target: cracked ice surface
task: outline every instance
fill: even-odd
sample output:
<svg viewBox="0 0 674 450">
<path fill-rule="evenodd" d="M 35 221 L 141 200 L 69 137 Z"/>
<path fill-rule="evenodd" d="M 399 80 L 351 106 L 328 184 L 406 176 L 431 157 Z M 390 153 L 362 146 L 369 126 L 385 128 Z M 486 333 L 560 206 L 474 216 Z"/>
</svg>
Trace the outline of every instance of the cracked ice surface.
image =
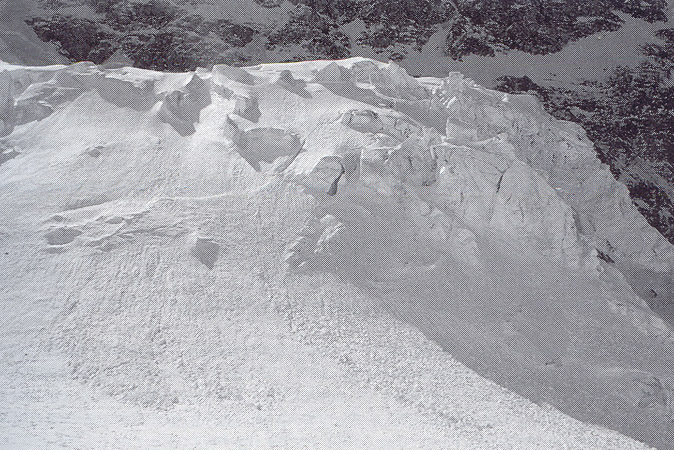
<svg viewBox="0 0 674 450">
<path fill-rule="evenodd" d="M 411 78 L 398 66 L 356 58 L 337 62 L 320 61 L 239 68 L 220 66 L 187 74 L 166 74 L 130 68 L 105 70 L 88 63 L 43 68 L 0 65 L 0 219 L 2 326 L 0 444 L 3 448 L 100 447 L 147 448 L 298 448 L 645 448 L 632 438 L 666 449 L 674 442 L 672 317 L 674 250 L 637 212 L 626 191 L 597 160 L 582 128 L 550 118 L 532 98 L 489 91 L 455 73 L 443 79 Z"/>
</svg>

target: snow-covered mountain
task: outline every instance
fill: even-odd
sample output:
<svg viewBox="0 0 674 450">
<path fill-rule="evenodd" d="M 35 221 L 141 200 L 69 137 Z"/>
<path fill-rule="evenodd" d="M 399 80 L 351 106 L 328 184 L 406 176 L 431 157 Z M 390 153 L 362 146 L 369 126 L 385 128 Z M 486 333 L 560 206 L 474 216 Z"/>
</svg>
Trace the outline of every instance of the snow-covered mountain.
<svg viewBox="0 0 674 450">
<path fill-rule="evenodd" d="M 443 76 L 449 71 L 459 71 L 486 85 L 503 75 L 526 75 L 539 83 L 551 78 L 561 81 L 602 77 L 619 64 L 633 65 L 640 54 L 640 46 L 654 39 L 653 31 L 661 27 L 672 13 L 665 0 L 626 1 L 586 0 L 542 3 L 530 0 L 499 2 L 464 0 L 338 0 L 36 0 L 3 0 L 0 5 L 10 5 L 3 12 L 23 34 L 33 30 L 43 41 L 53 43 L 72 62 L 87 60 L 100 63 L 116 53 L 124 53 L 138 67 L 160 70 L 184 71 L 214 63 L 227 63 L 236 65 L 363 56 L 382 60 L 395 59 L 414 76 Z"/>
<path fill-rule="evenodd" d="M 626 190 L 597 159 L 581 127 L 551 118 L 533 97 L 488 91 L 455 72 L 444 78 L 412 78 L 398 66 L 355 57 L 347 60 L 261 65 L 242 69 L 224 65 L 189 73 L 164 73 L 132 68 L 106 69 L 90 63 L 43 67 L 0 65 L 0 204 L 1 375 L 0 444 L 3 448 L 463 448 L 646 448 L 638 440 L 665 450 L 674 442 L 673 247 L 639 215 Z"/>
<path fill-rule="evenodd" d="M 558 90 L 562 104 L 568 103 L 567 95 L 583 91 L 584 80 L 605 80 L 620 65 L 633 67 L 644 59 L 642 45 L 663 42 L 655 31 L 665 26 L 666 19 L 674 17 L 666 0 L 629 1 L 581 0 L 570 2 L 439 0 L 218 0 L 1 0 L 0 5 L 0 61 L 23 64 L 90 61 L 110 67 L 129 65 L 147 69 L 180 72 L 221 63 L 240 66 L 262 63 L 344 58 L 350 56 L 368 57 L 384 61 L 395 60 L 412 75 L 444 77 L 447 72 L 458 71 L 485 86 L 499 86 L 499 77 L 526 76 L 545 89 Z M 605 131 L 610 138 L 596 136 L 591 125 L 588 129 L 602 159 L 628 186 L 634 200 L 651 225 L 673 242 L 674 212 L 674 179 L 667 158 L 624 160 L 625 147 L 647 154 L 671 152 L 657 148 L 649 131 L 635 137 L 633 132 Z M 612 125 L 631 124 L 630 114 L 644 118 L 636 110 L 615 119 Z M 564 106 L 543 103 L 553 115 Z M 651 128 L 660 129 L 667 124 L 651 121 Z M 607 116 L 605 111 L 594 115 L 594 119 Z M 612 139 L 617 145 L 605 145 Z M 611 112 L 624 110 L 610 107 Z"/>
</svg>

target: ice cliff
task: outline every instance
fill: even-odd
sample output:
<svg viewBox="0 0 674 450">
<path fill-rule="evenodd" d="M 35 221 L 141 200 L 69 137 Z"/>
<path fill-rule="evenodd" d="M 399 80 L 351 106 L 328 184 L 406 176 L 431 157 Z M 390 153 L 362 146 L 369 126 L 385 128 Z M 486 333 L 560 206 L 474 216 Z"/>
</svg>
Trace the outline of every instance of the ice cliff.
<svg viewBox="0 0 674 450">
<path fill-rule="evenodd" d="M 356 59 L 264 65 L 242 68 L 219 65 L 191 73 L 167 74 L 131 68 L 105 69 L 90 63 L 46 67 L 0 65 L 0 241 L 5 254 L 0 293 L 8 305 L 1 324 L 18 334 L 32 329 L 26 316 L 39 315 L 45 322 L 30 336 L 40 357 L 12 365 L 11 383 L 48 351 L 61 356 L 63 374 L 126 404 L 167 411 L 207 404 L 210 412 L 224 402 L 244 409 L 256 437 L 307 443 L 302 431 L 272 432 L 262 414 L 288 422 L 298 404 L 315 420 L 307 428 L 323 434 L 320 404 L 345 398 L 308 381 L 341 379 L 350 398 L 395 398 L 404 413 L 381 409 L 386 424 L 415 422 L 415 432 L 395 438 L 409 446 L 442 447 L 453 435 L 459 448 L 530 445 L 527 436 L 546 436 L 550 448 L 562 448 L 570 439 L 577 448 L 639 448 L 608 433 L 595 438 L 575 422 L 572 434 L 538 428 L 546 419 L 524 419 L 477 399 L 493 431 L 458 438 L 481 413 L 451 402 L 472 391 L 455 387 L 456 379 L 426 346 L 419 332 L 478 373 L 535 402 L 551 405 L 574 418 L 613 429 L 661 448 L 672 448 L 674 248 L 640 216 L 623 185 L 598 161 L 583 130 L 573 123 L 555 120 L 531 97 L 486 90 L 455 72 L 442 79 L 409 77 L 398 65 Z M 337 429 L 353 438 L 377 427 L 363 417 L 360 431 Z M 435 441 L 419 441 L 431 422 L 442 428 Z M 13 355 L 24 343 L 5 339 L 5 355 Z M 355 413 L 351 402 L 338 412 L 345 418 Z M 309 363 L 311 374 L 296 372 Z M 234 412 L 229 422 L 242 426 Z"/>
</svg>

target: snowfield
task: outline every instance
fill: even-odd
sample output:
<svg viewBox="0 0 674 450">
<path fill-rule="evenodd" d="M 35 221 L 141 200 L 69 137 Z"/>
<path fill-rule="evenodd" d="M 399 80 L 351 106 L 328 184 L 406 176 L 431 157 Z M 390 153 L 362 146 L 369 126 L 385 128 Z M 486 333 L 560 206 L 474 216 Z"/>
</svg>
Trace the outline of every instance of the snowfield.
<svg viewBox="0 0 674 450">
<path fill-rule="evenodd" d="M 409 77 L 399 66 L 356 57 L 348 60 L 201 69 L 193 73 L 169 74 L 130 68 L 104 69 L 89 63 L 41 67 L 0 65 L 0 360 L 0 447 L 10 449 L 166 448 L 617 449 L 674 448 L 673 247 L 638 214 L 625 189 L 596 158 L 582 128 L 552 119 L 533 98 L 486 90 L 455 72 L 442 79 Z"/>
</svg>

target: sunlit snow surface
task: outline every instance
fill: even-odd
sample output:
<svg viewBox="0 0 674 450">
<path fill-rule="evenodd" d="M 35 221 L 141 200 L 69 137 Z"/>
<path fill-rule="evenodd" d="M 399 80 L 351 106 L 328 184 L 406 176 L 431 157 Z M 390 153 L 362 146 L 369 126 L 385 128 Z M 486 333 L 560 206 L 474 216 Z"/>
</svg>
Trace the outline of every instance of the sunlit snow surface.
<svg viewBox="0 0 674 450">
<path fill-rule="evenodd" d="M 595 158 L 591 144 L 579 126 L 550 118 L 533 98 L 489 91 L 454 73 L 443 79 L 410 77 L 398 66 L 357 58 L 343 61 L 266 65 L 244 69 L 220 66 L 187 74 L 163 74 L 133 68 L 103 70 L 89 63 L 41 68 L 0 65 L 0 297 L 3 307 L 0 316 L 0 447 L 21 448 L 645 448 L 630 437 L 660 448 L 674 448 L 674 355 L 671 306 L 674 250 L 637 212 L 626 191 Z"/>
</svg>

